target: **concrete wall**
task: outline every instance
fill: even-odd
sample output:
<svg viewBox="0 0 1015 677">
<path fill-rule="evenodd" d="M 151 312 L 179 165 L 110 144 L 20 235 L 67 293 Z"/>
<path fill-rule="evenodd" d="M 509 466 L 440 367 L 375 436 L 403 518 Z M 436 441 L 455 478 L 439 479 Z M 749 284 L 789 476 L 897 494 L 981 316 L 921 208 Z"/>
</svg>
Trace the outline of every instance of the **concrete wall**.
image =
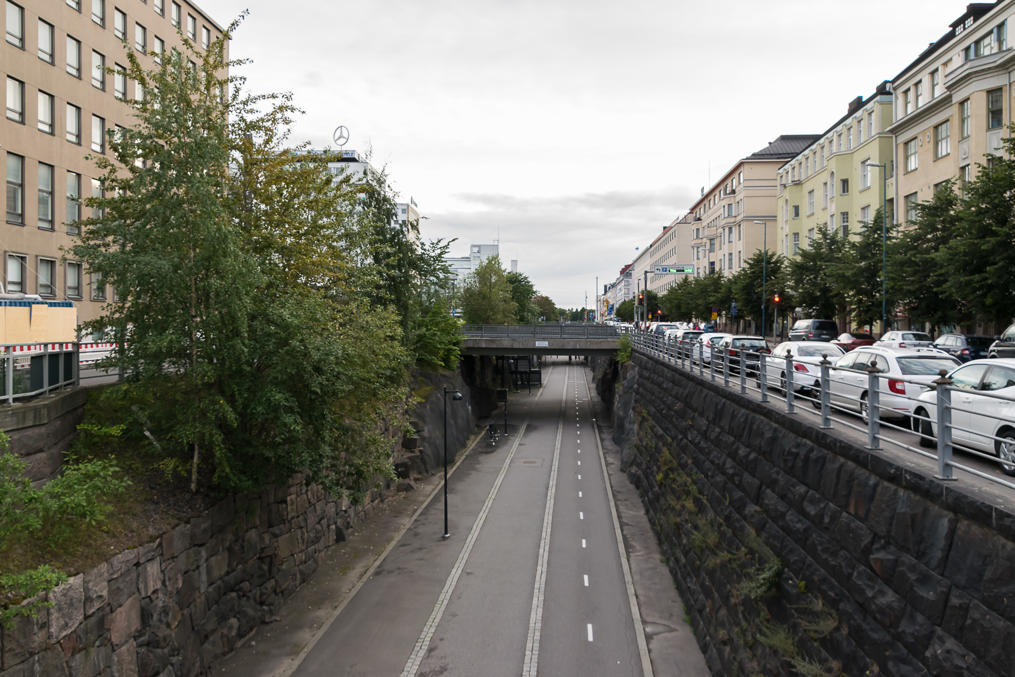
<svg viewBox="0 0 1015 677">
<path fill-rule="evenodd" d="M 88 391 L 80 388 L 65 391 L 9 406 L 0 406 L 0 427 L 10 438 L 11 449 L 27 463 L 26 474 L 36 483 L 55 477 L 62 463 L 63 455 L 76 433 L 77 425 L 81 422 Z"/>
<path fill-rule="evenodd" d="M 1015 675 L 1015 654 L 1010 649 L 1015 638 L 1015 513 L 982 501 L 958 484 L 943 484 L 926 475 L 896 466 L 882 456 L 838 439 L 817 428 L 639 354 L 619 372 L 613 409 L 623 436 L 625 469 L 640 492 L 711 669 L 716 674 Z M 599 365 L 606 390 L 613 370 Z"/>
</svg>

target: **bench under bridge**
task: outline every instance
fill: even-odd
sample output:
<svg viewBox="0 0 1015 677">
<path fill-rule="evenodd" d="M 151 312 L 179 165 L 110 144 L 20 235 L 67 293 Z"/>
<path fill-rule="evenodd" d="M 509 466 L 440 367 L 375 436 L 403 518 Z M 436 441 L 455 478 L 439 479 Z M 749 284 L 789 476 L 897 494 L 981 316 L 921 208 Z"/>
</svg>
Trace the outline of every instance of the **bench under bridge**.
<svg viewBox="0 0 1015 677">
<path fill-rule="evenodd" d="M 463 354 L 480 355 L 579 355 L 583 356 L 615 354 L 619 347 L 620 335 L 614 327 L 595 324 L 537 324 L 533 325 L 464 325 Z"/>
</svg>

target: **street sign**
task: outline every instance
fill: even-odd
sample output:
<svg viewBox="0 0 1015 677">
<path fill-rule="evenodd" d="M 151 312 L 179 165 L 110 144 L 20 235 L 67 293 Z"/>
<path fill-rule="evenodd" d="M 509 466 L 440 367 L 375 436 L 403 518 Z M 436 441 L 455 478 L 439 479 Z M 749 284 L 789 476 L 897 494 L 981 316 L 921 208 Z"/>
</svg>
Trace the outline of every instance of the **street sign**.
<svg viewBox="0 0 1015 677">
<path fill-rule="evenodd" d="M 677 265 L 663 266 L 656 266 L 654 270 L 654 274 L 694 274 L 694 266 L 690 264 L 675 264 Z"/>
</svg>

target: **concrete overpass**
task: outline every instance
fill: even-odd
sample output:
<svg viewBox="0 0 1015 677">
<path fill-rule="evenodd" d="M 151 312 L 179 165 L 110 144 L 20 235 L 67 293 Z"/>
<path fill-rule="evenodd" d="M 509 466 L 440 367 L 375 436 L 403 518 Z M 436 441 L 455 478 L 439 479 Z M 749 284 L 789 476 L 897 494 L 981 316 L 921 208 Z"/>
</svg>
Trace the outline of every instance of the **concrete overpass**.
<svg viewBox="0 0 1015 677">
<path fill-rule="evenodd" d="M 618 351 L 620 335 L 614 327 L 596 324 L 540 324 L 536 325 L 465 325 L 463 329 L 464 337 L 462 353 L 469 355 L 611 355 Z"/>
</svg>

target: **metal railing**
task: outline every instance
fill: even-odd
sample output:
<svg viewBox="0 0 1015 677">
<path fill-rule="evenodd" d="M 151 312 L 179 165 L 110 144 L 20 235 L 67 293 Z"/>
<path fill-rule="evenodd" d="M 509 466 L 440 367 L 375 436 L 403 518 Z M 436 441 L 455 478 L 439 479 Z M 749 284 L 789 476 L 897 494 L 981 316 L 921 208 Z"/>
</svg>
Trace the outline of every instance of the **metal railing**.
<svg viewBox="0 0 1015 677">
<path fill-rule="evenodd" d="M 0 399 L 12 405 L 16 399 L 22 399 L 77 385 L 79 376 L 78 343 L 29 343 L 3 346 L 2 359 L 0 366 L 2 373 Z"/>
<path fill-rule="evenodd" d="M 955 401 L 967 399 L 970 391 L 955 388 L 945 372 L 925 378 L 882 373 L 872 366 L 864 370 L 836 368 L 825 355 L 819 362 L 798 360 L 790 356 L 776 356 L 764 352 L 742 351 L 734 358 L 718 346 L 705 347 L 701 341 L 678 343 L 661 335 L 636 331 L 630 333 L 634 349 L 696 375 L 735 389 L 742 395 L 757 395 L 761 401 L 781 403 L 787 413 L 813 416 L 815 424 L 826 429 L 837 427 L 865 434 L 867 449 L 879 450 L 888 445 L 936 461 L 938 480 L 953 481 L 956 469 L 1015 490 L 1015 481 L 956 460 L 955 450 L 996 466 L 1008 475 L 1015 475 L 1015 400 L 985 391 L 975 391 L 975 396 L 987 398 L 998 407 L 974 407 L 969 402 Z M 974 418 L 987 419 L 985 426 L 990 432 L 954 421 Z M 817 367 L 817 373 L 797 371 L 797 364 Z M 778 386 L 769 382 L 773 368 L 778 374 Z M 991 414 L 988 409 L 1004 409 L 1000 414 Z M 931 391 L 936 393 L 934 397 L 919 397 Z"/>
<path fill-rule="evenodd" d="M 603 339 L 617 338 L 618 332 L 615 327 L 598 324 L 536 324 L 534 325 L 463 325 L 463 334 L 470 338 L 503 338 L 524 337 L 547 338 L 580 338 Z"/>
</svg>

